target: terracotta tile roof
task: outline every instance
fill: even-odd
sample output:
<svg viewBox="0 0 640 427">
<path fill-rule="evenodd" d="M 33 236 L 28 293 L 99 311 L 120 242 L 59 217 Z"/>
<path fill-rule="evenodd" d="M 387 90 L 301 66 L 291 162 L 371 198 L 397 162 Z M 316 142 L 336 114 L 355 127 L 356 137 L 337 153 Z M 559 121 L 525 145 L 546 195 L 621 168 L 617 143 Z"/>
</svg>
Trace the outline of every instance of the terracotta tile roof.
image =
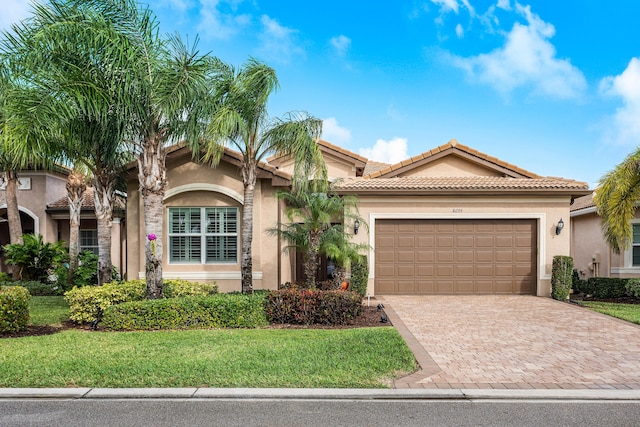
<svg viewBox="0 0 640 427">
<path fill-rule="evenodd" d="M 419 162 L 422 163 L 429 160 L 438 154 L 448 150 L 457 150 L 461 152 L 474 157 L 480 160 L 488 162 L 498 167 L 512 171 L 516 174 L 531 178 L 539 178 L 539 176 L 533 173 L 509 163 L 503 161 L 497 158 L 481 152 L 459 143 L 457 140 L 453 139 L 447 143 L 406 160 L 400 162 L 381 170 L 376 171 L 370 174 L 365 176 L 365 178 L 376 178 L 391 174 L 396 171 L 402 168 L 408 167 Z"/>
<path fill-rule="evenodd" d="M 378 162 L 369 160 L 366 165 L 363 174 L 365 176 L 384 169 L 390 167 L 391 165 L 387 163 Z"/>
<path fill-rule="evenodd" d="M 367 163 L 368 159 L 367 158 L 356 153 L 345 149 L 336 145 L 330 143 L 324 140 L 318 140 L 318 144 L 327 148 L 329 148 L 340 153 L 353 158 L 362 162 Z"/>
<path fill-rule="evenodd" d="M 593 192 L 590 194 L 582 197 L 576 198 L 570 208 L 571 212 L 589 208 L 595 208 L 595 203 L 593 199 Z"/>
<path fill-rule="evenodd" d="M 353 178 L 345 179 L 337 183 L 335 187 L 337 191 L 428 191 L 463 191 L 467 190 L 478 191 L 507 191 L 511 190 L 532 191 L 566 191 L 577 192 L 581 195 L 588 191 L 588 184 L 568 179 L 548 177 L 535 178 L 486 177 L 408 177 L 372 179 L 364 178 Z"/>
<path fill-rule="evenodd" d="M 94 195 L 94 191 L 93 187 L 87 187 L 83 195 L 82 210 L 95 210 Z M 65 196 L 50 204 L 47 206 L 47 210 L 69 210 L 69 204 L 67 196 Z M 126 198 L 116 194 L 114 206 L 114 209 L 124 210 L 126 207 Z"/>
</svg>

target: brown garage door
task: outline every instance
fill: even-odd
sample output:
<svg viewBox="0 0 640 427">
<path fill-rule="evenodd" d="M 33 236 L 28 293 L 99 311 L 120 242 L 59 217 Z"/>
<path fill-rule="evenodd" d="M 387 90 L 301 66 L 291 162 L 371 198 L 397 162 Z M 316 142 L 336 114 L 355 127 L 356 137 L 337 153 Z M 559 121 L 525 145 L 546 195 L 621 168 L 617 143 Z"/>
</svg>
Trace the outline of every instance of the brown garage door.
<svg viewBox="0 0 640 427">
<path fill-rule="evenodd" d="M 395 220 L 377 220 L 375 228 L 375 293 L 380 294 L 536 294 L 536 220 L 504 219 L 476 220 L 413 220 L 399 219 Z"/>
</svg>

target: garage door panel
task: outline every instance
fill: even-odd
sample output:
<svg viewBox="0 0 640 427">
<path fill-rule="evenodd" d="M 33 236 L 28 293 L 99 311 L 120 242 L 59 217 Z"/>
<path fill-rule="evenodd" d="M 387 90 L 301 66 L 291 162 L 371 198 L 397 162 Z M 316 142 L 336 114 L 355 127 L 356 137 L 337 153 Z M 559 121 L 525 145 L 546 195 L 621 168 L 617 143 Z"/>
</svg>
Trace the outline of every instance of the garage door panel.
<svg viewBox="0 0 640 427">
<path fill-rule="evenodd" d="M 466 250 L 466 248 L 463 250 L 458 250 L 455 254 L 456 262 L 463 263 L 470 263 L 474 262 L 474 251 L 472 250 Z"/>
<path fill-rule="evenodd" d="M 474 293 L 474 281 L 470 280 L 456 280 L 455 285 L 455 293 L 467 294 L 471 294 Z"/>
<path fill-rule="evenodd" d="M 432 250 L 418 250 L 417 253 L 417 258 L 418 262 L 423 263 L 430 263 L 434 262 L 435 258 L 435 252 Z"/>
<path fill-rule="evenodd" d="M 452 250 L 439 250 L 437 253 L 437 262 L 453 262 L 454 260 L 454 251 Z"/>
<path fill-rule="evenodd" d="M 503 219 L 427 220 L 398 220 L 376 220 L 375 230 L 376 234 L 375 249 L 376 272 L 375 289 L 378 293 L 467 294 L 535 294 L 537 281 L 536 220 Z"/>
<path fill-rule="evenodd" d="M 376 261 L 380 263 L 385 263 L 389 262 L 391 263 L 395 262 L 396 258 L 396 253 L 395 251 L 387 250 L 380 250 L 376 251 Z"/>
<path fill-rule="evenodd" d="M 404 246 L 403 248 L 397 251 L 397 253 L 396 262 L 407 263 L 411 262 L 412 263 L 416 262 L 415 261 L 416 255 L 415 251 L 411 250 L 404 250 Z"/>
</svg>

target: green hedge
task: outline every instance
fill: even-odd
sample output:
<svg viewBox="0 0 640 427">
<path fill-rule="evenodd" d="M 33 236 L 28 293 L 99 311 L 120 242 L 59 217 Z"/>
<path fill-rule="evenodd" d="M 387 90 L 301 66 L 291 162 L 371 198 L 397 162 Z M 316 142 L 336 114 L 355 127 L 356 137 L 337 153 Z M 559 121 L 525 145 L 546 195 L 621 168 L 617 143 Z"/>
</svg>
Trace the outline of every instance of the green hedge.
<svg viewBox="0 0 640 427">
<path fill-rule="evenodd" d="M 562 256 L 558 255 L 553 257 L 552 266 L 552 273 L 551 282 L 552 290 L 551 295 L 554 299 L 563 301 L 569 298 L 571 288 L 573 279 L 572 277 L 573 273 L 573 258 L 569 256 Z"/>
<path fill-rule="evenodd" d="M 267 296 L 265 307 L 267 318 L 272 323 L 309 325 L 314 324 L 337 325 L 352 323 L 362 313 L 362 298 L 357 292 L 347 291 L 336 291 L 302 290 L 289 289 L 270 292 Z"/>
<path fill-rule="evenodd" d="M 75 322 L 84 323 L 99 321 L 103 312 L 107 307 L 127 302 L 144 300 L 146 296 L 146 282 L 142 280 L 132 280 L 123 282 L 114 282 L 100 286 L 92 286 L 76 287 L 65 293 L 65 298 L 69 305 L 70 319 Z M 164 293 L 167 298 L 190 295 L 209 295 L 217 292 L 217 284 L 191 282 L 184 280 L 163 280 Z"/>
<path fill-rule="evenodd" d="M 366 256 L 362 256 L 361 260 L 352 262 L 351 269 L 350 290 L 355 292 L 360 295 L 363 299 L 366 295 L 368 283 L 369 270 L 368 267 L 368 261 Z"/>
<path fill-rule="evenodd" d="M 26 288 L 32 296 L 54 296 L 62 294 L 62 290 L 57 285 L 53 284 L 44 283 L 37 281 L 16 281 L 12 282 L 8 282 L 0 283 L 0 286 L 21 286 Z"/>
<path fill-rule="evenodd" d="M 583 286 L 582 292 L 595 298 L 617 298 L 626 296 L 627 293 L 626 288 L 626 284 L 629 279 L 597 277 L 596 277 L 594 278 L 589 278 Z"/>
<path fill-rule="evenodd" d="M 25 329 L 29 320 L 29 306 L 30 294 L 26 288 L 19 286 L 11 286 L 9 287 L 0 287 L 0 333 L 9 332 L 17 332 Z"/>
<path fill-rule="evenodd" d="M 197 296 L 154 300 L 134 301 L 106 307 L 102 318 L 101 327 L 112 330 L 150 330 L 173 329 L 220 328 L 253 328 L 268 325 L 264 309 L 264 294 L 257 293 L 252 295 L 242 294 L 223 294 L 208 296 Z"/>
</svg>

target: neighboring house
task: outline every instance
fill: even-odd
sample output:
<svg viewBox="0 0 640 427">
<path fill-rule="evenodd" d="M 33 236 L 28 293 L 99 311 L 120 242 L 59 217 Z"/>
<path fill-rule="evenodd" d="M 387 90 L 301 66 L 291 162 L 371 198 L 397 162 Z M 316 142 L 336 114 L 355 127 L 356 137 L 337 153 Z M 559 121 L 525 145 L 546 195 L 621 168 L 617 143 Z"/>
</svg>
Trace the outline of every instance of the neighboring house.
<svg viewBox="0 0 640 427">
<path fill-rule="evenodd" d="M 126 264 L 126 223 L 125 219 L 126 199 L 123 195 L 117 194 L 114 203 L 111 236 L 111 261 L 121 277 L 127 277 Z M 98 254 L 98 237 L 97 222 L 95 214 L 95 208 L 94 191 L 92 187 L 87 187 L 84 193 L 80 221 L 80 251 L 88 250 Z M 66 188 L 63 196 L 47 206 L 46 213 L 57 223 L 58 233 L 57 240 L 69 241 L 70 231 L 70 218 L 69 205 Z"/>
<path fill-rule="evenodd" d="M 369 223 L 360 225 L 355 241 L 369 245 L 368 261 L 370 270 L 367 294 L 517 294 L 550 295 L 551 264 L 554 255 L 570 255 L 571 230 L 555 234 L 558 221 L 569 222 L 571 200 L 591 193 L 586 183 L 561 178 L 543 177 L 453 141 L 394 165 L 378 163 L 324 141 L 319 142 L 331 178 L 339 194 L 358 195 L 360 215 Z M 190 151 L 181 145 L 167 150 L 167 172 L 169 185 L 165 196 L 163 273 L 165 278 L 216 281 L 222 291 L 240 291 L 240 222 L 243 203 L 243 188 L 239 170 L 240 154 L 227 149 L 218 167 L 214 168 L 194 162 Z M 254 205 L 253 261 L 254 289 L 275 289 L 280 284 L 295 279 L 295 254 L 283 252 L 284 243 L 265 232 L 279 221 L 284 221 L 282 205 L 274 193 L 290 186 L 291 159 L 272 158 L 261 164 Z M 128 173 L 127 225 L 127 269 L 130 278 L 144 277 L 144 224 L 135 166 Z"/>
<path fill-rule="evenodd" d="M 571 255 L 574 260 L 574 268 L 578 271 L 580 279 L 587 279 L 593 277 L 614 277 L 623 278 L 640 277 L 640 211 L 636 210 L 635 217 L 632 221 L 633 233 L 632 247 L 622 250 L 618 255 L 612 250 L 603 236 L 600 217 L 597 212 L 592 193 L 577 199 L 571 207 L 571 230 L 572 234 Z"/>
<path fill-rule="evenodd" d="M 45 242 L 68 241 L 69 235 L 69 212 L 66 187 L 67 178 L 69 171 L 62 166 L 51 171 L 39 170 L 22 170 L 18 172 L 19 178 L 19 186 L 17 195 L 23 233 L 41 234 Z M 93 206 L 93 190 L 89 187 L 84 195 L 84 199 L 81 220 L 81 249 L 97 250 L 97 228 Z M 124 222 L 119 219 L 124 216 L 125 201 L 121 199 L 115 203 L 117 208 L 114 213 L 112 261 L 120 273 L 125 265 L 122 250 L 126 246 L 122 240 L 126 235 L 124 231 Z M 5 189 L 4 184 L 0 189 L 0 246 L 10 243 L 7 219 Z M 7 269 L 2 258 L 0 264 L 0 270 L 6 273 Z"/>
</svg>

